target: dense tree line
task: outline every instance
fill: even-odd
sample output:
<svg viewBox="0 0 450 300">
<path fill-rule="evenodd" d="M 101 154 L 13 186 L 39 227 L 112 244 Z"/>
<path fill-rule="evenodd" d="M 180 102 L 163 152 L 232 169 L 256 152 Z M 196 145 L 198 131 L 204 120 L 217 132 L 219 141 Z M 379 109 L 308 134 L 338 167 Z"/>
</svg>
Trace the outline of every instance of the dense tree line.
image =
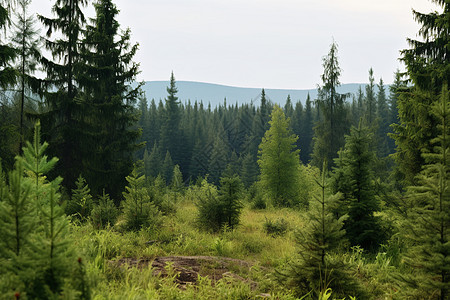
<svg viewBox="0 0 450 300">
<path fill-rule="evenodd" d="M 270 115 L 275 105 L 267 98 L 263 88 L 257 103 L 239 105 L 226 103 L 226 99 L 219 107 L 212 108 L 201 101 L 181 103 L 176 96 L 177 90 L 174 75 L 172 74 L 166 99 L 148 101 L 146 97 L 141 97 L 138 107 L 141 113 L 138 123 L 142 130 L 141 141 L 147 145 L 137 153 L 137 159 L 144 160 L 147 176 L 155 178 L 159 173 L 168 183 L 174 165 L 179 165 L 185 182 L 194 181 L 199 177 L 209 175 L 210 180 L 217 184 L 223 172 L 231 172 L 240 175 L 247 188 L 257 180 L 259 174 L 257 160 L 259 146 L 269 126 Z M 319 100 L 299 99 L 293 103 L 289 95 L 283 108 L 284 115 L 290 119 L 289 128 L 296 137 L 295 147 L 299 152 L 301 162 L 305 165 L 311 163 L 318 164 L 326 158 L 332 164 L 338 150 L 344 146 L 344 134 L 349 133 L 351 124 L 357 126 L 360 118 L 371 119 L 369 107 L 373 107 L 373 119 L 370 127 L 375 137 L 376 143 L 371 145 L 377 149 L 384 149 L 377 152 L 378 159 L 388 160 L 388 155 L 394 152 L 394 146 L 388 136 L 391 114 L 396 108 L 392 104 L 395 100 L 387 97 L 382 79 L 376 92 L 370 87 L 369 95 L 373 94 L 374 100 L 362 93 L 358 110 L 353 109 L 357 106 L 356 99 L 352 102 L 344 100 L 348 95 L 338 95 L 335 90 L 339 83 L 333 83 L 332 92 L 321 92 Z M 337 45 L 333 44 L 331 48 L 333 63 L 337 64 Z M 331 140 L 335 141 L 333 148 L 329 144 Z M 322 100 L 333 96 L 333 100 Z"/>
</svg>

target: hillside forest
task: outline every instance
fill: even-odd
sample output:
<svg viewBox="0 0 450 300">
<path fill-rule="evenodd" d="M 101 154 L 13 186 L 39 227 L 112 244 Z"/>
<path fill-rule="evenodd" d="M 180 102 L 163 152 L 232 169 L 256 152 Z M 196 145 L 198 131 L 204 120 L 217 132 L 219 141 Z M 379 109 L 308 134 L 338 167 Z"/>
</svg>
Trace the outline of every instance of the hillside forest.
<svg viewBox="0 0 450 300">
<path fill-rule="evenodd" d="M 421 26 L 417 39 L 408 39 L 409 48 L 399 51 L 406 70 L 393 72 L 393 83 L 386 86 L 373 69 L 368 70 L 368 82 L 355 94 L 338 94 L 340 83 L 339 49 L 336 41 L 325 49 L 317 99 L 286 99 L 284 106 L 272 102 L 262 89 L 257 101 L 238 105 L 225 101 L 213 108 L 206 98 L 202 101 L 180 101 L 174 72 L 170 76 L 166 99 L 154 99 L 142 92 L 136 78 L 140 71 L 134 57 L 139 47 L 131 42 L 131 30 L 122 28 L 116 18 L 120 12 L 112 0 L 56 0 L 49 15 L 37 15 L 29 9 L 31 0 L 0 1 L 0 299 L 408 299 L 450 299 L 450 95 L 450 0 L 434 0 L 440 11 L 426 14 L 413 10 L 413 19 Z M 83 11 L 89 6 L 95 7 L 95 17 L 86 19 Z"/>
</svg>

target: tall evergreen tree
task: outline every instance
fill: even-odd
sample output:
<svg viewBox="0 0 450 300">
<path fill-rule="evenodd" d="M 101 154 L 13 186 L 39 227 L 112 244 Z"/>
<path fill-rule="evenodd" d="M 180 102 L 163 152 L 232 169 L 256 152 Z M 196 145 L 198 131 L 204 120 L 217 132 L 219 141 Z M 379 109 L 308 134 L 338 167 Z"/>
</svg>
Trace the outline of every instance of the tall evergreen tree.
<svg viewBox="0 0 450 300">
<path fill-rule="evenodd" d="M 303 117 L 304 115 L 302 122 L 301 133 L 299 133 L 300 153 L 300 157 L 303 163 L 306 164 L 310 162 L 312 151 L 312 146 L 314 133 L 313 126 L 314 128 L 313 111 L 312 102 L 308 93 L 307 97 Z"/>
<path fill-rule="evenodd" d="M 415 297 L 420 298 L 424 297 L 443 300 L 449 298 L 450 294 L 450 184 L 450 94 L 446 85 L 444 85 L 441 93 L 440 102 L 436 102 L 432 107 L 431 112 L 440 121 L 438 127 L 438 136 L 432 140 L 433 152 L 423 153 L 426 163 L 417 178 L 417 185 L 408 187 L 407 196 L 410 202 L 407 217 L 403 228 L 407 238 L 410 242 L 406 257 L 406 263 L 415 270 L 412 276 L 402 276 L 407 283 L 412 284 L 416 293 Z"/>
<path fill-rule="evenodd" d="M 389 108 L 387 103 L 387 99 L 386 92 L 383 80 L 381 78 L 378 85 L 377 102 L 377 109 L 378 131 L 378 139 L 379 146 L 377 151 L 380 157 L 385 157 L 389 154 L 388 145 L 388 136 L 389 128 L 390 122 L 389 124 L 390 113 Z"/>
<path fill-rule="evenodd" d="M 421 166 L 425 163 L 421 152 L 432 152 L 431 142 L 438 134 L 437 127 L 438 121 L 428 109 L 432 103 L 438 101 L 442 87 L 450 82 L 450 50 L 448 46 L 450 42 L 449 26 L 450 10 L 450 3 L 445 0 L 432 0 L 442 8 L 442 12 L 434 12 L 426 14 L 413 10 L 414 19 L 422 26 L 419 32 L 421 40 L 408 39 L 411 48 L 402 51 L 402 59 L 406 65 L 409 79 L 414 85 L 401 94 L 398 100 L 399 125 L 394 126 L 397 149 L 395 156 L 399 171 L 404 179 L 404 185 L 414 185 L 416 181 L 416 176 L 421 170 Z"/>
<path fill-rule="evenodd" d="M 365 100 L 366 108 L 365 119 L 369 127 L 373 126 L 375 121 L 377 108 L 376 105 L 376 101 L 377 101 L 375 93 L 375 85 L 374 81 L 375 81 L 373 74 L 373 70 L 371 67 L 369 70 L 369 83 L 366 87 L 366 95 Z"/>
<path fill-rule="evenodd" d="M 371 135 L 368 128 L 362 124 L 362 119 L 358 127 L 352 127 L 350 135 L 346 136 L 346 142 L 341 159 L 337 160 L 339 171 L 336 173 L 341 174 L 341 179 L 348 184 L 338 186 L 346 188 L 342 190 L 338 188 L 337 192 L 341 192 L 350 199 L 343 199 L 348 205 L 347 211 L 348 215 L 348 219 L 344 223 L 344 228 L 347 236 L 352 245 L 359 245 L 365 249 L 372 250 L 377 248 L 383 239 L 383 233 L 381 229 L 379 217 L 375 217 L 374 213 L 380 209 L 379 200 L 375 197 L 372 168 L 375 157 L 374 151 L 369 150 Z"/>
<path fill-rule="evenodd" d="M 99 0 L 95 5 L 96 15 L 90 22 L 86 29 L 84 42 L 85 46 L 82 51 L 83 59 L 87 62 L 81 66 L 83 72 L 78 76 L 80 83 L 84 88 L 82 106 L 84 114 L 79 124 L 84 137 L 83 158 L 83 173 L 90 185 L 94 195 L 100 194 L 103 189 L 115 199 L 119 198 L 126 183 L 124 178 L 132 171 L 133 152 L 141 146 L 137 142 L 141 132 L 135 127 L 138 115 L 135 107 L 140 91 L 140 84 L 132 86 L 138 72 L 138 64 L 132 61 L 138 49 L 138 44 L 130 44 L 130 29 L 119 33 L 120 26 L 116 18 L 119 11 L 111 0 Z"/>
<path fill-rule="evenodd" d="M 344 296 L 350 293 L 355 294 L 358 290 L 355 280 L 351 277 L 345 264 L 334 257 L 338 252 L 342 244 L 345 243 L 343 224 L 344 216 L 337 219 L 333 211 L 339 196 L 329 196 L 327 180 L 327 168 L 324 162 L 321 176 L 315 180 L 320 189 L 320 193 L 314 195 L 307 217 L 307 221 L 305 226 L 302 230 L 298 231 L 296 237 L 299 250 L 299 260 L 295 263 L 288 265 L 288 269 L 281 273 L 283 278 L 287 280 L 288 285 L 292 286 L 303 294 L 309 291 L 318 296 L 323 295 L 326 289 L 331 288 L 334 294 Z"/>
<path fill-rule="evenodd" d="M 278 206 L 294 206 L 299 205 L 299 192 L 298 188 L 300 181 L 300 168 L 299 151 L 295 145 L 298 137 L 292 134 L 289 128 L 289 119 L 286 119 L 284 114 L 281 108 L 275 105 L 271 114 L 270 127 L 266 132 L 259 147 L 258 162 L 261 174 L 260 179 L 260 184 L 265 190 L 268 197 Z"/>
<path fill-rule="evenodd" d="M 0 57 L 3 57 L 0 61 L 0 88 L 4 89 L 16 82 L 16 74 L 15 70 L 12 65 L 14 59 L 17 53 L 15 49 L 10 45 L 6 44 L 6 38 L 0 35 Z M 0 33 L 2 34 L 6 33 L 6 29 L 10 27 L 10 16 L 12 8 L 10 7 L 14 4 L 13 1 L 6 0 L 2 0 L 0 3 Z"/>
<path fill-rule="evenodd" d="M 55 171 L 65 179 L 65 187 L 73 188 L 77 175 L 81 173 L 81 157 L 82 153 L 79 148 L 81 135 L 78 129 L 77 114 L 80 113 L 75 99 L 80 88 L 77 83 L 78 69 L 83 60 L 80 53 L 81 35 L 86 21 L 81 8 L 87 4 L 87 0 L 56 0 L 52 11 L 57 15 L 53 18 L 40 15 L 38 17 L 47 29 L 45 42 L 45 46 L 51 53 L 53 60 L 43 57 L 41 61 L 47 75 L 46 80 L 50 86 L 44 96 L 46 104 L 46 110 L 40 117 L 42 123 L 44 138 L 50 142 L 49 152 L 58 157 L 62 160 Z M 51 40 L 54 35 L 58 36 Z"/>
<path fill-rule="evenodd" d="M 323 58 L 323 62 L 324 72 L 321 77 L 323 85 L 319 89 L 319 96 L 317 103 L 323 118 L 315 127 L 315 134 L 313 154 L 313 164 L 320 167 L 324 160 L 331 162 L 337 155 L 338 150 L 344 145 L 344 135 L 348 130 L 348 125 L 345 107 L 344 104 L 348 94 L 339 94 L 336 90 L 340 83 L 339 79 L 341 72 L 338 61 L 337 52 L 337 45 L 334 41 L 327 56 Z"/>
<path fill-rule="evenodd" d="M 173 72 L 171 73 L 170 84 L 167 88 L 168 95 L 165 100 L 164 115 L 162 122 L 161 129 L 161 138 L 160 136 L 162 150 L 170 152 L 176 165 L 179 164 L 180 154 L 179 147 L 180 137 L 181 139 L 180 130 L 180 123 L 181 119 L 180 104 L 176 95 L 178 91 L 176 85 L 175 78 Z"/>
<path fill-rule="evenodd" d="M 36 71 L 38 61 L 40 58 L 40 53 L 39 49 L 40 45 L 38 38 L 39 31 L 35 27 L 36 20 L 29 12 L 29 6 L 32 0 L 19 0 L 18 2 L 20 9 L 15 13 L 16 17 L 16 21 L 14 24 L 15 29 L 12 41 L 15 47 L 18 51 L 16 67 L 19 71 L 20 114 L 20 140 L 19 151 L 22 151 L 22 148 L 24 139 L 25 103 L 31 91 L 38 91 L 40 81 L 32 75 Z"/>
<path fill-rule="evenodd" d="M 171 155 L 169 151 L 166 151 L 166 153 L 164 161 L 162 165 L 160 174 L 161 174 L 166 183 L 167 184 L 169 184 L 171 182 L 173 173 L 174 165 Z"/>
</svg>

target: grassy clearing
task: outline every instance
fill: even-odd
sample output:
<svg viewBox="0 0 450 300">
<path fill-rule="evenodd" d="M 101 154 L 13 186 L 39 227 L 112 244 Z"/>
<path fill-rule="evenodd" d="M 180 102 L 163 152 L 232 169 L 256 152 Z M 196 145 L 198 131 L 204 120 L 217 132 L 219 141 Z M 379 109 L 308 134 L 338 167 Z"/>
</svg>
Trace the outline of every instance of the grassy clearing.
<svg viewBox="0 0 450 300">
<path fill-rule="evenodd" d="M 72 224 L 71 237 L 84 260 L 91 285 L 94 299 L 256 299 L 270 295 L 275 299 L 296 299 L 292 293 L 284 288 L 273 276 L 274 270 L 285 264 L 296 255 L 295 231 L 304 225 L 304 213 L 288 208 L 278 209 L 252 210 L 248 204 L 242 209 L 241 224 L 233 230 L 226 230 L 213 234 L 197 229 L 196 221 L 197 207 L 187 199 L 177 202 L 177 210 L 174 215 L 166 216 L 162 226 L 152 231 L 128 232 L 121 232 L 112 227 L 102 230 L 96 230 L 89 224 L 80 225 Z M 236 273 L 237 277 L 227 275 L 214 283 L 206 275 L 214 273 L 214 262 L 203 265 L 196 285 L 187 285 L 181 289 L 174 280 L 177 276 L 177 272 L 168 268 L 166 277 L 158 275 L 150 266 L 142 268 L 126 268 L 117 266 L 114 262 L 122 258 L 145 258 L 150 261 L 156 258 L 166 256 L 209 256 L 226 257 L 243 260 L 251 264 L 250 268 L 232 264 L 228 266 L 231 275 Z M 397 268 L 393 266 L 392 256 L 387 253 L 391 248 L 385 249 L 372 259 L 367 258 L 357 248 L 351 253 L 343 254 L 354 271 L 354 275 L 360 279 L 374 299 L 396 299 L 396 289 L 389 274 L 396 272 Z M 274 221 L 284 219 L 287 224 L 286 233 L 275 236 L 264 232 L 264 223 L 268 220 Z"/>
</svg>

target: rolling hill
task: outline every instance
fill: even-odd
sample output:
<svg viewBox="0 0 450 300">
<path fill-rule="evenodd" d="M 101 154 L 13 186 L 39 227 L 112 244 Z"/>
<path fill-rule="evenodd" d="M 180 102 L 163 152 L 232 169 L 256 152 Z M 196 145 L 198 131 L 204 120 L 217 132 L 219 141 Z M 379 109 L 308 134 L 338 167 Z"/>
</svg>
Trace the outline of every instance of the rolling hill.
<svg viewBox="0 0 450 300">
<path fill-rule="evenodd" d="M 223 104 L 225 97 L 228 104 L 258 103 L 262 89 L 258 88 L 246 88 L 199 82 L 185 81 L 177 81 L 178 95 L 179 99 L 184 103 L 190 100 L 192 103 L 196 101 L 202 101 L 206 105 L 210 102 L 212 107 Z M 284 104 L 289 94 L 294 104 L 297 100 L 305 103 L 308 92 L 313 100 L 317 97 L 317 89 L 265 89 L 266 97 L 274 103 Z M 167 95 L 166 87 L 169 85 L 169 81 L 147 81 L 142 88 L 145 93 L 148 100 L 155 99 L 156 101 L 163 100 Z M 365 92 L 365 84 L 343 84 L 338 89 L 338 93 L 357 93 L 360 85 Z"/>
</svg>

